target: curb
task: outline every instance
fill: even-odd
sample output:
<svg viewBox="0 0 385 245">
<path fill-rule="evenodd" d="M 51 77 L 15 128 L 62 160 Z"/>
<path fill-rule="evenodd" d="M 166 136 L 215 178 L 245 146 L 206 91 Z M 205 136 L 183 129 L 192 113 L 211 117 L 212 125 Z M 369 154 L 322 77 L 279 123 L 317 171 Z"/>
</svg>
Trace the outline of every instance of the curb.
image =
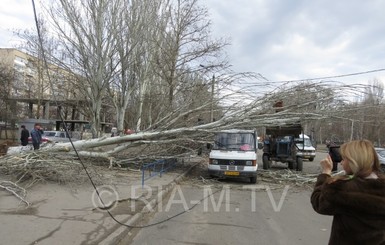
<svg viewBox="0 0 385 245">
<path fill-rule="evenodd" d="M 175 179 L 165 186 L 165 188 L 160 191 L 155 198 L 148 203 L 141 211 L 137 213 L 127 220 L 126 224 L 129 226 L 134 226 L 143 218 L 144 214 L 148 214 L 154 211 L 159 202 L 163 200 L 163 198 L 168 195 L 178 182 L 179 182 L 193 169 L 201 162 L 197 162 L 191 166 L 184 172 L 176 177 Z M 99 243 L 105 245 L 117 244 L 129 233 L 131 228 L 117 224 L 119 227 Z"/>
</svg>

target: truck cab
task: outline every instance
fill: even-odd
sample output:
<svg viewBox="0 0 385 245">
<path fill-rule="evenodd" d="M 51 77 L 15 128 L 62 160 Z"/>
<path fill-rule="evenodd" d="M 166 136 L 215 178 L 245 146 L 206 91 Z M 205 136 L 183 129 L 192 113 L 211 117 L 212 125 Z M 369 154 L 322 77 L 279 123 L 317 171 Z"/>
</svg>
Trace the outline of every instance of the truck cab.
<svg viewBox="0 0 385 245">
<path fill-rule="evenodd" d="M 257 133 L 253 130 L 247 130 L 233 129 L 231 130 L 224 130 L 216 133 L 214 137 L 214 143 L 209 147 L 210 149 L 208 171 L 210 176 L 223 178 L 240 177 L 249 178 L 251 183 L 256 183 L 258 166 L 257 161 Z"/>
</svg>

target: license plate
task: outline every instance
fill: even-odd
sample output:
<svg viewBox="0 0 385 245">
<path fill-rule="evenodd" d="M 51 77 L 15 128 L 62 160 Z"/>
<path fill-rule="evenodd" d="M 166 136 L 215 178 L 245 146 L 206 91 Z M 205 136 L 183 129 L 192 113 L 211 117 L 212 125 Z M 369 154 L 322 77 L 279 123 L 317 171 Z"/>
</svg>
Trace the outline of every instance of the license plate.
<svg viewBox="0 0 385 245">
<path fill-rule="evenodd" d="M 225 175 L 234 176 L 239 176 L 239 172 L 235 171 L 225 171 L 224 173 Z"/>
</svg>

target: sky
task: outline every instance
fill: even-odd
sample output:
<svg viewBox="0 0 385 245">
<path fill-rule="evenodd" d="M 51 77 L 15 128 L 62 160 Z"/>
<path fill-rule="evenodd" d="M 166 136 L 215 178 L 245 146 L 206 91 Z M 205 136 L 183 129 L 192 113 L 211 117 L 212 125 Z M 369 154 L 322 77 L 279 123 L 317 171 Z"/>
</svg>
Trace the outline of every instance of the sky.
<svg viewBox="0 0 385 245">
<path fill-rule="evenodd" d="M 253 72 L 261 74 L 270 81 L 286 81 L 335 76 L 385 69 L 385 0 L 379 0 L 242 0 L 200 0 L 200 4 L 207 7 L 212 23 L 212 34 L 214 38 L 228 38 L 232 44 L 225 48 L 234 72 Z M 13 47 L 17 39 L 12 36 L 12 29 L 34 28 L 34 24 L 32 4 L 30 0 L 1 0 L 2 4 L 0 11 L 0 48 Z M 375 79 L 385 82 L 385 70 L 372 73 L 336 78 L 339 81 L 350 81 L 358 83 L 366 83 Z M 36 5 L 41 3 L 37 0 Z"/>
</svg>

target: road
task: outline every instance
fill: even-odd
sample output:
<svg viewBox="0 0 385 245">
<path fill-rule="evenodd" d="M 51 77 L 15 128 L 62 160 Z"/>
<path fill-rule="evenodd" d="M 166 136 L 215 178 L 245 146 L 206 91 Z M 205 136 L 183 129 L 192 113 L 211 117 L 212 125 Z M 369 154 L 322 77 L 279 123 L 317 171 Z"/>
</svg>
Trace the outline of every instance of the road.
<svg viewBox="0 0 385 245">
<path fill-rule="evenodd" d="M 169 220 L 150 227 L 132 231 L 122 244 L 255 244 L 314 244 L 327 244 L 330 232 L 332 217 L 319 215 L 313 211 L 310 202 L 311 188 L 296 187 L 288 182 L 280 185 L 260 181 L 253 185 L 241 180 L 232 180 L 201 183 L 188 179 L 175 187 L 169 197 L 165 199 L 163 204 L 159 206 L 156 213 L 146 224 L 150 224 L 163 221 L 170 218 Z M 318 170 L 319 160 L 327 154 L 322 153 L 317 156 L 314 162 L 304 162 L 304 171 L 310 173 Z M 279 164 L 275 169 L 280 169 Z"/>
</svg>

